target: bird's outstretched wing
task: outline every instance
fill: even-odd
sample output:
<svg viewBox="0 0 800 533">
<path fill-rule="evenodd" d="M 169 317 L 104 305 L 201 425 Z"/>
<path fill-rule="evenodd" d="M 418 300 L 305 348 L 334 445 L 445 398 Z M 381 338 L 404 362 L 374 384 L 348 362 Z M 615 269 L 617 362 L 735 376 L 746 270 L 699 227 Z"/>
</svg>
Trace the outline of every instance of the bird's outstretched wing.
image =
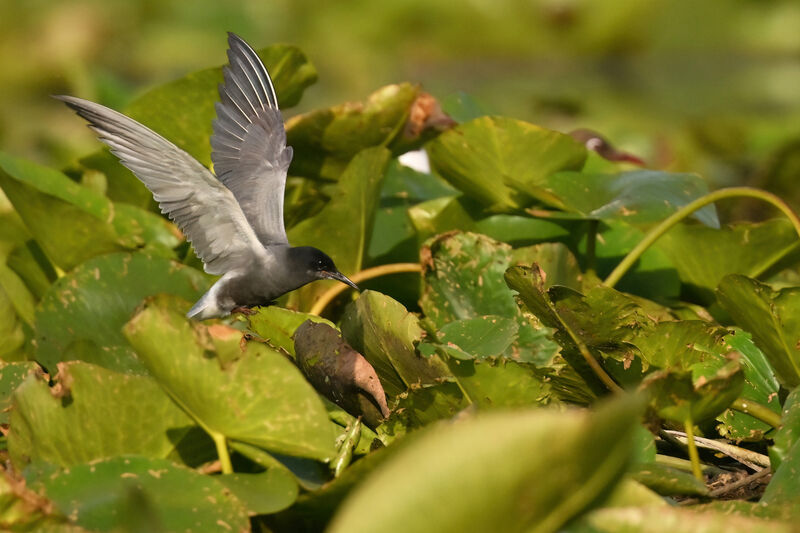
<svg viewBox="0 0 800 533">
<path fill-rule="evenodd" d="M 211 138 L 212 158 L 215 174 L 233 193 L 259 239 L 265 246 L 288 243 L 283 218 L 283 206 L 287 170 L 292 157 L 292 148 L 286 146 L 286 136 L 274 89 L 269 74 L 260 59 L 249 45 L 233 33 L 229 33 L 228 65 L 223 69 L 224 83 L 219 86 L 221 101 L 216 104 L 217 117 L 213 123 L 213 134 Z"/>
<path fill-rule="evenodd" d="M 209 274 L 222 274 L 247 265 L 266 253 L 230 190 L 217 180 L 211 172 L 187 153 L 148 128 L 128 117 L 99 104 L 69 96 L 54 96 L 64 102 L 86 120 L 99 137 L 122 162 L 128 168 L 142 181 L 153 194 L 162 211 L 174 221 L 192 243 Z"/>
</svg>

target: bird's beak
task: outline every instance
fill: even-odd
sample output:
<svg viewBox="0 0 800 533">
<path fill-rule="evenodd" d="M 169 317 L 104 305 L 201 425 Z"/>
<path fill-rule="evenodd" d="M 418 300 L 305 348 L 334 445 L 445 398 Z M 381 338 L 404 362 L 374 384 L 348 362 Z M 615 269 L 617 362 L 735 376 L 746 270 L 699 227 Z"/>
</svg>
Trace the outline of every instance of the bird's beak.
<svg viewBox="0 0 800 533">
<path fill-rule="evenodd" d="M 326 271 L 320 272 L 320 277 L 324 279 L 331 279 L 339 281 L 348 285 L 356 290 L 360 291 L 359 287 L 347 277 L 337 271 L 332 272 Z"/>
</svg>

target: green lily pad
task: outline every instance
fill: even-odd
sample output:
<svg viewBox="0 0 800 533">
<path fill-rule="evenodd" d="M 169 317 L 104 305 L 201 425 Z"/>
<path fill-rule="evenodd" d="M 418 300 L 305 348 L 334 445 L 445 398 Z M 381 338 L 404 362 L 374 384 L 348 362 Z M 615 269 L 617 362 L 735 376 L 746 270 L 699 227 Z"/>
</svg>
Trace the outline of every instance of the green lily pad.
<svg viewBox="0 0 800 533">
<path fill-rule="evenodd" d="M 707 182 L 696 174 L 674 173 L 646 170 L 614 174 L 590 174 L 575 172 L 563 172 L 552 175 L 547 180 L 546 188 L 557 197 L 564 208 L 583 217 L 601 220 L 610 219 L 621 219 L 635 225 L 651 224 L 661 221 L 685 205 L 709 192 Z M 719 228 L 719 223 L 714 206 L 707 206 L 695 212 L 692 216 L 710 228 Z"/>
<path fill-rule="evenodd" d="M 752 334 L 754 342 L 763 352 L 775 371 L 778 380 L 784 387 L 793 388 L 800 385 L 800 310 L 800 288 L 791 288 L 775 291 L 769 286 L 741 275 L 729 275 L 724 278 L 717 289 L 717 296 L 721 305 L 731 316 L 736 324 Z"/>
<path fill-rule="evenodd" d="M 385 86 L 370 95 L 364 104 L 349 103 L 296 116 L 286 122 L 287 144 L 293 147 L 295 155 L 289 170 L 290 174 L 314 178 L 337 180 L 354 156 L 360 151 L 370 147 L 387 146 L 400 134 L 408 118 L 411 106 L 418 94 L 418 88 L 408 83 Z"/>
<path fill-rule="evenodd" d="M 8 437 L 9 452 L 16 467 L 20 468 L 29 462 L 47 462 L 63 466 L 68 466 L 123 454 L 136 454 L 156 458 L 179 457 L 182 439 L 192 438 L 193 422 L 169 398 L 153 379 L 148 377 L 123 374 L 82 362 L 70 362 L 60 366 L 57 387 L 51 388 L 41 376 L 31 375 L 12 394 L 11 426 L 13 430 Z M 207 451 L 183 458 L 190 464 L 198 464 L 209 457 Z"/>
<path fill-rule="evenodd" d="M 248 317 L 249 328 L 272 345 L 283 349 L 293 357 L 296 356 L 293 337 L 298 327 L 308 320 L 315 322 L 323 323 L 333 326 L 331 322 L 318 316 L 291 310 L 276 306 L 260 307 L 256 313 Z"/>
<path fill-rule="evenodd" d="M 5 361 L 14 361 L 26 359 L 24 350 L 24 346 L 26 342 L 26 333 L 24 327 L 24 323 L 18 318 L 16 310 L 11 299 L 0 286 L 0 336 L 4 341 L 0 346 L 0 358 Z"/>
<path fill-rule="evenodd" d="M 11 402 L 11 396 L 20 384 L 24 382 L 29 375 L 42 371 L 36 363 L 31 361 L 13 362 L 6 362 L 0 361 L 0 424 L 8 424 L 10 416 L 9 413 Z"/>
<path fill-rule="evenodd" d="M 225 487 L 247 508 L 249 515 L 260 514 L 269 514 L 281 511 L 292 505 L 297 498 L 299 490 L 297 483 L 291 473 L 282 468 L 271 468 L 263 472 L 250 474 L 243 473 L 224 474 L 213 478 Z"/>
<path fill-rule="evenodd" d="M 798 237 L 792 225 L 782 218 L 760 223 L 741 223 L 719 229 L 696 225 L 682 224 L 672 228 L 655 243 L 654 248 L 662 252 L 677 271 L 684 286 L 684 296 L 704 304 L 709 304 L 715 301 L 714 291 L 726 275 L 735 274 L 757 277 L 799 248 Z"/>
<path fill-rule="evenodd" d="M 437 343 L 451 356 L 460 359 L 481 359 L 502 355 L 516 339 L 519 326 L 515 320 L 498 316 L 490 315 L 485 316 L 453 321 L 442 327 L 438 332 Z"/>
<path fill-rule="evenodd" d="M 393 397 L 404 391 L 411 385 L 430 385 L 448 378 L 450 374 L 445 364 L 436 356 L 427 357 L 417 353 L 415 347 L 422 337 L 422 331 L 417 318 L 398 302 L 387 296 L 373 291 L 365 291 L 347 309 L 343 317 L 341 326 L 343 334 L 348 343 L 365 357 L 374 368 L 380 379 L 386 394 Z"/>
<path fill-rule="evenodd" d="M 618 360 L 626 370 L 635 357 L 635 349 L 627 342 L 632 334 L 651 320 L 635 301 L 619 292 L 601 285 L 591 288 L 585 295 L 567 287 L 555 286 L 546 290 L 544 276 L 538 267 L 531 268 L 517 266 L 507 269 L 505 279 L 509 287 L 518 292 L 522 303 L 545 326 L 553 329 L 553 337 L 561 347 L 561 354 L 583 379 L 595 394 L 602 394 L 606 389 L 592 370 L 581 352 L 581 344 L 585 347 L 597 362 L 609 358 Z"/>
<path fill-rule="evenodd" d="M 702 531 L 706 533 L 728 533 L 732 531 L 745 531 L 755 533 L 787 533 L 792 531 L 791 524 L 787 523 L 744 516 L 737 516 L 714 510 L 697 510 L 686 507 L 666 507 L 659 505 L 655 506 L 631 507 L 620 507 L 599 509 L 587 515 L 575 529 L 569 529 L 565 531 L 589 531 L 601 533 L 645 532 L 652 533 L 672 533 L 683 530 L 690 524 L 692 531 Z"/>
<path fill-rule="evenodd" d="M 0 153 L 0 185 L 49 259 L 63 269 L 69 270 L 87 259 L 101 254 L 124 250 L 128 247 L 120 238 L 111 222 L 114 217 L 112 204 L 107 198 L 74 182 L 58 171 Z"/>
<path fill-rule="evenodd" d="M 46 253 L 50 261 L 67 270 L 92 257 L 106 253 L 136 248 L 152 249 L 161 255 L 170 256 L 172 248 L 180 242 L 179 233 L 170 223 L 158 216 L 131 205 L 116 206 L 101 194 L 77 183 L 58 171 L 0 153 L 0 185 L 11 200 L 27 227 Z"/>
<path fill-rule="evenodd" d="M 800 445 L 796 440 L 787 453 L 782 459 L 779 466 L 775 468 L 773 475 L 760 501 L 763 505 L 772 506 L 789 505 L 793 507 L 796 514 L 798 506 L 797 495 L 800 490 L 800 479 L 797 475 L 798 468 L 800 468 Z"/>
<path fill-rule="evenodd" d="M 590 413 L 537 410 L 488 413 L 454 423 L 440 424 L 427 429 L 417 439 L 377 468 L 345 501 L 328 528 L 331 533 L 372 529 L 388 532 L 401 531 L 555 531 L 614 487 L 625 468 L 631 448 L 631 440 L 639 409 L 637 402 L 627 398 Z M 426 482 L 421 484 L 417 472 L 426 472 Z M 559 446 L 552 446 L 552 437 L 559 435 Z"/>
<path fill-rule="evenodd" d="M 131 254 L 110 254 L 89 260 L 69 274 L 58 279 L 43 298 L 36 311 L 36 359 L 48 369 L 54 368 L 58 362 L 79 359 L 119 371 L 145 373 L 144 368 L 121 331 L 122 326 L 128 321 L 136 308 L 146 297 L 161 293 L 175 294 L 192 301 L 200 296 L 209 285 L 208 278 L 205 274 L 164 258 L 135 253 Z"/>
<path fill-rule="evenodd" d="M 328 461 L 335 454 L 334 433 L 320 399 L 292 362 L 276 350 L 258 342 L 239 343 L 241 338 L 229 335 L 230 328 L 222 326 L 206 326 L 187 320 L 183 314 L 185 305 L 173 297 L 159 297 L 148 301 L 124 327 L 124 334 L 149 372 L 179 405 L 210 434 L 243 441 L 275 452 Z M 221 353 L 237 351 L 237 359 L 219 357 Z"/>
<path fill-rule="evenodd" d="M 481 117 L 444 132 L 426 147 L 432 168 L 454 186 L 475 200 L 490 208 L 504 210 L 526 207 L 534 200 L 559 208 L 563 205 L 557 197 L 545 189 L 547 176 L 562 170 L 580 170 L 586 158 L 586 149 L 569 136 L 524 122 L 502 117 Z"/>
<path fill-rule="evenodd" d="M 652 373 L 643 380 L 641 389 L 647 391 L 650 396 L 651 404 L 659 416 L 680 423 L 692 422 L 699 423 L 717 416 L 727 409 L 741 393 L 744 383 L 744 375 L 737 361 L 730 361 L 712 374 L 693 375 L 693 371 L 665 370 Z"/>
<path fill-rule="evenodd" d="M 633 468 L 630 474 L 633 479 L 661 495 L 666 496 L 708 496 L 709 491 L 705 484 L 689 473 L 681 471 L 671 467 L 655 463 L 643 464 Z"/>
<path fill-rule="evenodd" d="M 413 386 L 396 396 L 392 405 L 392 415 L 376 430 L 384 442 L 390 441 L 434 422 L 453 418 L 470 405 L 469 400 L 465 397 L 458 384 L 454 382 L 443 382 L 433 385 Z"/>
<path fill-rule="evenodd" d="M 787 458 L 796 442 L 800 441 L 800 387 L 797 387 L 787 396 L 782 409 L 781 427 L 772 436 L 774 444 L 770 447 L 769 452 L 771 467 L 773 470 L 777 470 L 785 459 Z"/>
<path fill-rule="evenodd" d="M 246 509 L 242 503 L 213 478 L 174 464 L 167 460 L 133 456 L 112 458 L 87 464 L 74 465 L 70 468 L 29 480 L 42 489 L 58 510 L 78 525 L 88 529 L 106 531 L 117 530 L 137 524 L 151 531 L 243 531 L 249 528 Z"/>
<path fill-rule="evenodd" d="M 751 335 L 747 332 L 736 328 L 723 338 L 727 346 L 740 354 L 739 362 L 743 370 L 745 382 L 741 395 L 742 399 L 756 402 L 780 414 L 779 385 L 772 368 L 763 353 L 754 343 Z M 770 425 L 748 414 L 729 409 L 717 418 L 721 423 L 718 427 L 720 434 L 727 438 L 744 441 L 757 441 L 763 439 L 764 434 L 772 430 Z"/>
<path fill-rule="evenodd" d="M 371 237 L 375 213 L 378 203 L 381 184 L 390 155 L 389 151 L 381 146 L 360 151 L 352 160 L 343 173 L 329 202 L 318 214 L 299 223 L 288 231 L 289 241 L 295 246 L 307 245 L 322 248 L 334 261 L 338 269 L 347 276 L 353 274 L 362 269 Z M 337 281 L 310 284 L 292 293 L 290 297 L 290 307 L 306 310 L 319 295 Z"/>
<path fill-rule="evenodd" d="M 449 322 L 491 315 L 512 319 L 518 323 L 517 339 L 507 349 L 506 354 L 522 362 L 531 362 L 542 365 L 550 362 L 558 349 L 547 337 L 550 331 L 545 328 L 535 328 L 519 309 L 512 293 L 505 284 L 503 276 L 513 258 L 510 247 L 481 235 L 466 233 L 450 233 L 433 239 L 421 251 L 423 270 L 423 287 L 420 305 L 427 319 L 440 331 Z"/>
<path fill-rule="evenodd" d="M 549 386 L 533 365 L 519 362 L 503 357 L 496 359 L 479 360 L 481 359 L 463 360 L 449 358 L 447 362 L 467 401 L 478 408 L 499 407 L 516 407 L 549 404 L 552 400 Z"/>
</svg>

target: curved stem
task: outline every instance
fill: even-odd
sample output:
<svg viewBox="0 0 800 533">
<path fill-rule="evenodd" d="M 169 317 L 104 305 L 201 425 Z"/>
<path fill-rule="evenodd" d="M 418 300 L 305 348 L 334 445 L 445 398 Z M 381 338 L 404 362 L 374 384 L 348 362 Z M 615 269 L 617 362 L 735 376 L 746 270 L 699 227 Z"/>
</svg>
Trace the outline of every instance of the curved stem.
<svg viewBox="0 0 800 533">
<path fill-rule="evenodd" d="M 363 281 L 390 274 L 421 272 L 421 266 L 417 263 L 398 263 L 378 266 L 363 270 L 351 276 L 350 279 L 357 284 Z M 337 284 L 321 295 L 309 312 L 311 314 L 320 315 L 334 298 L 351 287 L 343 284 Z"/>
<path fill-rule="evenodd" d="M 229 474 L 233 473 L 232 465 L 225 435 L 217 432 L 209 432 L 210 435 L 215 444 L 220 463 L 222 474 Z"/>
<path fill-rule="evenodd" d="M 704 479 L 700 463 L 699 455 L 695 441 L 693 421 L 690 415 L 684 422 L 684 425 L 687 441 L 688 452 L 692 466 L 692 470 L 695 478 L 704 483 Z"/>
<path fill-rule="evenodd" d="M 730 408 L 747 414 L 775 428 L 779 428 L 782 424 L 780 415 L 763 405 L 743 398 L 738 398 L 731 404 Z"/>
<path fill-rule="evenodd" d="M 781 211 L 791 222 L 800 237 L 800 219 L 784 201 L 777 196 L 769 192 L 749 187 L 732 187 L 718 190 L 708 194 L 691 202 L 677 211 L 653 228 L 619 264 L 606 279 L 604 283 L 612 288 L 624 275 L 650 246 L 665 233 L 682 220 L 703 207 L 722 199 L 737 197 L 749 197 L 763 200 L 771 204 Z"/>
<path fill-rule="evenodd" d="M 586 272 L 592 274 L 596 274 L 596 249 L 597 235 L 599 224 L 599 220 L 595 219 L 590 219 L 588 223 L 587 234 L 586 257 Z"/>
</svg>

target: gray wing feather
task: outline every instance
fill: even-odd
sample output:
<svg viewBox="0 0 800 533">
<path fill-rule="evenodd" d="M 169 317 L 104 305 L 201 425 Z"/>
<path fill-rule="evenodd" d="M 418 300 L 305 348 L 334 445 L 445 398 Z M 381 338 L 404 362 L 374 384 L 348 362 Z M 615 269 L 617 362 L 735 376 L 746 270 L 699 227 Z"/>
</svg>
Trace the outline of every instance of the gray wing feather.
<svg viewBox="0 0 800 533">
<path fill-rule="evenodd" d="M 161 208 L 181 229 L 204 264 L 206 272 L 217 275 L 245 266 L 264 253 L 262 246 L 230 190 L 217 180 L 211 172 L 187 153 L 153 131 L 124 115 L 99 104 L 69 96 L 56 96 L 89 122 L 90 126 L 119 159 L 128 168 L 148 187 Z"/>
<path fill-rule="evenodd" d="M 221 101 L 216 104 L 217 117 L 213 123 L 213 134 L 211 138 L 212 158 L 216 175 L 233 193 L 263 246 L 288 243 L 283 220 L 283 205 L 287 170 L 292 156 L 292 149 L 286 146 L 286 136 L 273 85 L 266 68 L 251 47 L 235 34 L 229 33 L 228 65 L 223 69 L 224 81 L 219 88 Z"/>
</svg>

